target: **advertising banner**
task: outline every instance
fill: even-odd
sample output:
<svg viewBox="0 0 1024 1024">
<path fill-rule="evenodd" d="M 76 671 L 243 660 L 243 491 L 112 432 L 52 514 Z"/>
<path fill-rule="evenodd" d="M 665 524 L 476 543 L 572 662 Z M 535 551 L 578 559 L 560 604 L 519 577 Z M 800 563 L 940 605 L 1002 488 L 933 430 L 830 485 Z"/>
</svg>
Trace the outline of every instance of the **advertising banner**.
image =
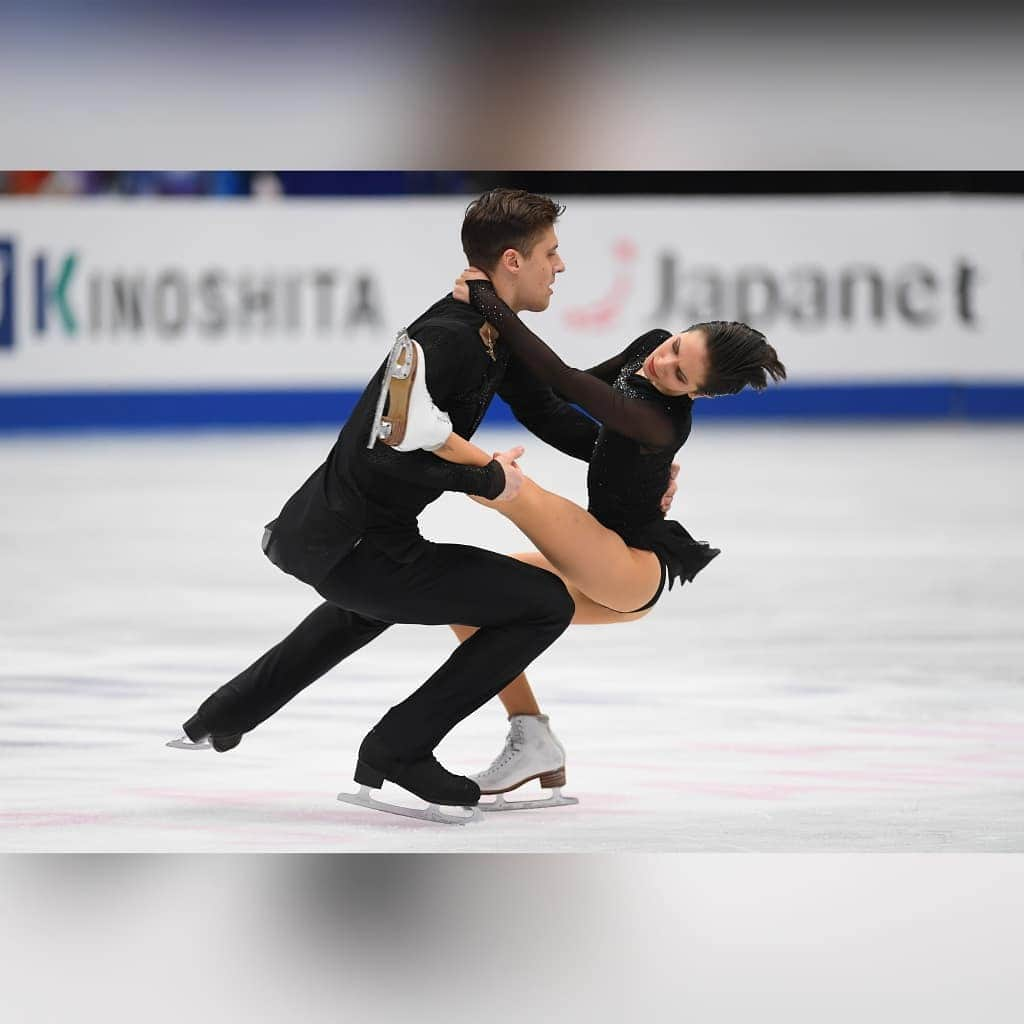
<svg viewBox="0 0 1024 1024">
<path fill-rule="evenodd" d="M 255 200 L 0 199 L 0 394 L 361 389 L 399 330 L 448 289 L 465 263 L 458 236 L 467 197 L 435 199 Z M 674 331 L 708 319 L 741 319 L 766 332 L 788 367 L 791 387 L 924 383 L 1000 385 L 1024 383 L 1024 355 L 1016 305 L 1024 272 L 1024 201 L 1008 198 L 899 196 L 835 198 L 562 198 L 568 208 L 556 228 L 567 271 L 558 278 L 550 309 L 523 318 L 571 364 L 589 367 L 656 325 Z"/>
</svg>

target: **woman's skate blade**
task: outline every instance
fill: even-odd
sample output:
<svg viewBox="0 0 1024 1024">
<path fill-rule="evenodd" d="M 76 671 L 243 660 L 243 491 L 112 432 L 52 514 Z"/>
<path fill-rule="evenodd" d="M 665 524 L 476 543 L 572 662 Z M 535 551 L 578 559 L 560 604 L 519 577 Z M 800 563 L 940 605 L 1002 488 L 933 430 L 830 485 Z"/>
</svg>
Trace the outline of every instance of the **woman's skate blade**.
<svg viewBox="0 0 1024 1024">
<path fill-rule="evenodd" d="M 377 403 L 370 434 L 366 448 L 372 449 L 379 440 L 389 440 L 392 432 L 392 423 L 385 422 L 384 409 L 390 390 L 392 380 L 405 380 L 415 373 L 416 365 L 416 356 L 412 341 L 404 330 L 399 332 L 389 355 Z"/>
<path fill-rule="evenodd" d="M 194 742 L 186 735 L 184 734 L 177 739 L 168 742 L 164 745 L 171 748 L 190 750 L 207 750 L 212 749 L 212 745 L 208 737 L 198 742 Z"/>
<path fill-rule="evenodd" d="M 574 805 L 579 803 L 578 798 L 563 796 L 559 787 L 551 788 L 549 797 L 536 799 L 516 800 L 506 800 L 504 794 L 495 794 L 493 800 L 486 803 L 482 801 L 478 806 L 482 812 L 493 812 L 532 809 L 540 809 L 552 807 Z"/>
<path fill-rule="evenodd" d="M 483 819 L 479 807 L 462 808 L 470 813 L 462 815 L 445 813 L 437 804 L 430 804 L 427 808 L 419 809 L 389 803 L 375 799 L 366 785 L 361 785 L 358 793 L 338 793 L 337 800 L 383 812 L 442 824 L 463 825 Z"/>
<path fill-rule="evenodd" d="M 404 331 L 398 334 L 386 364 L 367 447 L 371 450 L 378 441 L 400 452 L 407 453 L 417 450 L 434 451 L 445 443 L 452 431 L 451 419 L 433 404 L 426 382 L 426 358 L 421 346 Z M 389 411 L 384 413 L 386 403 Z"/>
</svg>

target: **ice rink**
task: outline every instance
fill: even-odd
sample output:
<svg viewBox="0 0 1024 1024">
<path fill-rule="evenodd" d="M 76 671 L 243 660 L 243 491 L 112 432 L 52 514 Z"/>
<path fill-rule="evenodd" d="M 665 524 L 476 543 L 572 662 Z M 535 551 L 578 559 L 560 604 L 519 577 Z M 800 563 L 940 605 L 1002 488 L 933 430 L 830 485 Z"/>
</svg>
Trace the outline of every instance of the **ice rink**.
<svg viewBox="0 0 1024 1024">
<path fill-rule="evenodd" d="M 694 583 L 668 593 L 646 620 L 625 626 L 572 628 L 529 673 L 568 753 L 566 791 L 579 806 L 492 815 L 470 827 L 451 827 L 388 816 L 337 802 L 351 781 L 357 744 L 377 717 L 421 683 L 446 656 L 454 641 L 444 629 L 399 625 L 315 684 L 228 754 L 165 748 L 202 698 L 286 634 L 320 598 L 267 563 L 258 549 L 263 525 L 327 453 L 334 431 L 7 438 L 0 441 L 2 588 L 0 595 L 0 851 L 538 851 L 1023 851 L 1024 847 L 1024 483 L 1021 428 L 937 425 L 861 427 L 701 424 L 698 408 L 672 516 L 724 552 Z M 530 546 L 504 519 L 460 496 L 447 495 L 422 518 L 424 535 L 512 552 Z M 437 750 L 442 764 L 461 773 L 485 768 L 504 743 L 505 720 L 497 702 L 460 725 Z M 523 467 L 541 483 L 585 503 L 584 467 L 530 439 Z M 505 448 L 525 435 L 492 431 L 477 437 L 485 447 Z"/>
</svg>

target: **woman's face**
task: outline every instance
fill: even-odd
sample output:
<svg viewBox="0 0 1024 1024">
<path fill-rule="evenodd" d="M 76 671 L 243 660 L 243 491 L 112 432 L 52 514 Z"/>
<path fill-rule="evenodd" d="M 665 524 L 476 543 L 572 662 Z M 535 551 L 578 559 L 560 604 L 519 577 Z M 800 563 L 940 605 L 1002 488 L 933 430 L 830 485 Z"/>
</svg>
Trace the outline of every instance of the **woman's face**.
<svg viewBox="0 0 1024 1024">
<path fill-rule="evenodd" d="M 701 388 L 707 376 L 708 356 L 705 333 L 699 329 L 673 335 L 656 348 L 643 364 L 639 372 L 651 382 L 655 388 L 664 394 L 674 396 L 688 395 L 693 398 Z"/>
</svg>

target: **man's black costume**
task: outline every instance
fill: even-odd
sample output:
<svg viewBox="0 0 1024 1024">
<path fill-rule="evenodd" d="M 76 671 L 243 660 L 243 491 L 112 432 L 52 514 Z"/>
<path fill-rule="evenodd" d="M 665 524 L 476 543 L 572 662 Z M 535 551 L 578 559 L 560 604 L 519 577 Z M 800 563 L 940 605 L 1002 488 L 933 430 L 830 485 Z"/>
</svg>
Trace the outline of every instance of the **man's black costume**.
<svg viewBox="0 0 1024 1024">
<path fill-rule="evenodd" d="M 492 552 L 457 544 L 435 544 L 420 537 L 416 516 L 446 490 L 496 498 L 504 488 L 504 470 L 495 460 L 483 468 L 456 465 L 427 452 L 400 453 L 380 443 L 365 448 L 385 370 L 383 364 L 352 412 L 326 460 L 287 502 L 264 536 L 264 553 L 280 568 L 314 587 L 326 599 L 287 637 L 205 700 L 184 730 L 193 742 L 209 735 L 220 750 L 233 745 L 238 735 L 256 727 L 312 682 L 395 623 L 463 624 L 481 627 L 415 693 L 386 712 L 363 746 L 380 761 L 389 754 L 403 764 L 425 758 L 454 726 L 502 690 L 562 633 L 572 619 L 574 604 L 562 582 L 555 575 Z M 588 462 L 599 430 L 595 423 L 542 386 L 498 342 L 491 350 L 480 337 L 483 318 L 471 307 L 448 296 L 435 303 L 407 329 L 426 354 L 427 385 L 436 406 L 449 415 L 455 432 L 467 439 L 474 435 L 495 392 L 508 402 L 519 421 L 539 437 L 569 455 Z"/>
</svg>

